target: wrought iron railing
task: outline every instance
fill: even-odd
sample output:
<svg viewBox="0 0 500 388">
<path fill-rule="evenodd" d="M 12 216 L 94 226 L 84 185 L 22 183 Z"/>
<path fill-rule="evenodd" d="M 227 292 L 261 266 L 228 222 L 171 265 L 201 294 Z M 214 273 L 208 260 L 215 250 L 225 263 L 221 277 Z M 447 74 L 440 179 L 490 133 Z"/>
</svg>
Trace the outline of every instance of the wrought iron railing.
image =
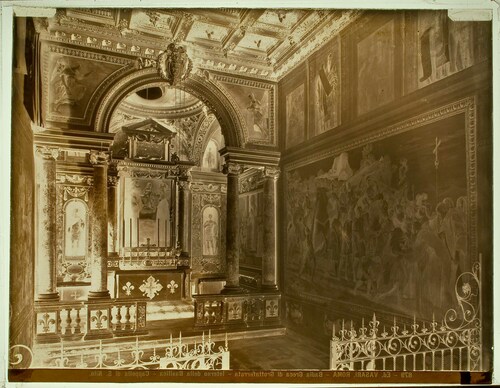
<svg viewBox="0 0 500 388">
<path fill-rule="evenodd" d="M 227 295 L 223 294 L 197 295 L 193 296 L 195 307 L 195 326 L 200 327 L 216 327 L 232 325 L 257 326 L 268 326 L 279 324 L 281 315 L 280 309 L 281 295 L 277 293 L 252 293 L 248 294 Z"/>
<path fill-rule="evenodd" d="M 456 279 L 455 291 L 459 308 L 449 309 L 440 323 L 433 318 L 431 322 L 417 324 L 415 317 L 410 328 L 399 326 L 395 319 L 389 330 L 381 328 L 375 314 L 366 327 L 364 321 L 357 331 L 352 322 L 347 326 L 343 321 L 338 333 L 334 324 L 331 342 L 330 369 L 335 370 L 400 370 L 404 371 L 433 370 L 455 370 L 480 371 L 482 367 L 482 339 L 480 307 L 480 263 L 475 263 L 471 272 L 465 272 Z"/>
<path fill-rule="evenodd" d="M 47 348 L 37 348 L 33 351 L 26 346 L 18 345 L 11 347 L 10 352 L 9 364 L 10 368 L 55 368 L 100 369 L 202 369 L 207 370 L 212 369 L 229 370 L 229 354 L 227 333 L 224 342 L 217 347 L 209 331 L 208 338 L 204 334 L 200 337 L 183 340 L 181 333 L 175 341 L 172 337 L 166 341 L 140 341 L 137 336 L 134 342 L 105 344 L 100 339 L 98 345 L 88 346 L 65 345 L 63 341 L 58 345 Z"/>
</svg>

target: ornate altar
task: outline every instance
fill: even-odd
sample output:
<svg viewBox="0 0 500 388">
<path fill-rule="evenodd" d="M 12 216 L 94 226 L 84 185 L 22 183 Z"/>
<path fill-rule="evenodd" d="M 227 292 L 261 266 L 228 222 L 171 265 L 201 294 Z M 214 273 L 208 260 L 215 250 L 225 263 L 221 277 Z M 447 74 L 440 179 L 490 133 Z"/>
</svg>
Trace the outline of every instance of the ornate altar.
<svg viewBox="0 0 500 388">
<path fill-rule="evenodd" d="M 167 126 L 153 119 L 150 119 L 122 128 L 127 140 L 122 142 L 122 147 L 126 152 L 127 158 L 113 160 L 119 177 L 119 184 L 117 196 L 118 244 L 119 248 L 116 257 L 109 257 L 107 269 L 114 272 L 114 292 L 116 297 L 123 298 L 147 297 L 151 300 L 183 299 L 189 296 L 189 280 L 190 266 L 188 228 L 184 226 L 189 224 L 188 216 L 189 200 L 188 189 L 189 173 L 193 163 L 180 161 L 176 154 L 171 152 L 171 141 L 176 135 L 175 129 Z"/>
</svg>

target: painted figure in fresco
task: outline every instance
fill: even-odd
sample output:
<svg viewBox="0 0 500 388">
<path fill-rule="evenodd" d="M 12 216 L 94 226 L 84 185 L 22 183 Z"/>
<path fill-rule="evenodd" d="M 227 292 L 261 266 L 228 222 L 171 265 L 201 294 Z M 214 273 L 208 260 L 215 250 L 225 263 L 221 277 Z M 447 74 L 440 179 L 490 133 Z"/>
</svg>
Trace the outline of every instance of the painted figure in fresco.
<svg viewBox="0 0 500 388">
<path fill-rule="evenodd" d="M 79 208 L 75 208 L 73 215 L 73 223 L 68 227 L 68 231 L 70 235 L 71 243 L 71 248 L 73 252 L 80 252 L 80 245 L 82 240 L 81 237 L 83 231 L 85 227 L 85 223 L 79 214 Z"/>
<path fill-rule="evenodd" d="M 142 207 L 139 213 L 139 219 L 151 219 L 155 220 L 156 218 L 157 207 L 159 202 L 160 195 L 154 192 L 152 182 L 148 182 L 145 187 L 141 195 L 141 203 Z"/>
<path fill-rule="evenodd" d="M 218 224 L 213 218 L 212 214 L 208 214 L 208 218 L 204 223 L 203 227 L 204 233 L 204 237 L 205 251 L 207 255 L 216 255 L 218 250 L 217 244 L 218 228 Z"/>
<path fill-rule="evenodd" d="M 318 72 L 316 79 L 316 110 L 318 117 L 316 124 L 319 128 L 319 134 L 331 128 L 337 124 L 336 99 L 338 98 L 337 93 L 337 86 L 338 80 L 337 69 L 334 62 L 333 53 L 329 53 L 327 57 L 326 63 L 322 64 Z"/>
<path fill-rule="evenodd" d="M 257 133 L 263 137 L 265 137 L 267 133 L 267 125 L 264 119 L 264 115 L 262 111 L 262 102 L 256 98 L 255 93 L 251 93 L 248 95 L 249 101 L 249 105 L 247 106 L 247 110 L 251 111 L 253 115 L 253 130 Z"/>
<path fill-rule="evenodd" d="M 91 72 L 84 73 L 79 64 L 72 63 L 68 58 L 61 58 L 57 60 L 51 79 L 51 83 L 53 86 L 54 97 L 51 108 L 55 113 L 60 111 L 61 106 L 65 105 L 74 106 L 83 98 L 87 89 L 83 82 L 87 79 Z"/>
</svg>

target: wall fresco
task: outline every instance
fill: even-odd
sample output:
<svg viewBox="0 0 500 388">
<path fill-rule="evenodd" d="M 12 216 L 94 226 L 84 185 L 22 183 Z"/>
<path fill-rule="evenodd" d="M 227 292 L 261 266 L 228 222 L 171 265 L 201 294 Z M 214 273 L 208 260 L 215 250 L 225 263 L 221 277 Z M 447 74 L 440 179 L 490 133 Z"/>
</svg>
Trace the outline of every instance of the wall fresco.
<svg viewBox="0 0 500 388">
<path fill-rule="evenodd" d="M 367 305 L 377 303 L 395 311 L 430 318 L 434 312 L 438 317 L 453 304 L 453 287 L 457 273 L 469 268 L 467 221 L 468 215 L 465 138 L 463 127 L 463 116 L 459 115 L 414 131 L 410 131 L 360 147 L 288 172 L 286 178 L 286 250 L 285 285 L 287 294 L 303 297 L 309 295 L 335 299 L 349 298 L 355 303 Z"/>
</svg>

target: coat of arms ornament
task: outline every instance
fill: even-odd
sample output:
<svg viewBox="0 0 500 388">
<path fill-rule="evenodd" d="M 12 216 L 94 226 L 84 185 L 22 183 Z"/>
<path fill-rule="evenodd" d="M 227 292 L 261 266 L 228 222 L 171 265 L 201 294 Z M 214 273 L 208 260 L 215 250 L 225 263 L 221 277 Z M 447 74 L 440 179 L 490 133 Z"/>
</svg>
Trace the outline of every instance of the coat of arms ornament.
<svg viewBox="0 0 500 388">
<path fill-rule="evenodd" d="M 191 59 L 189 58 L 185 49 L 181 46 L 177 46 L 173 43 L 170 43 L 167 47 L 167 49 L 158 56 L 156 65 L 160 76 L 167 81 L 170 86 L 174 86 L 188 77 L 193 67 Z"/>
</svg>

